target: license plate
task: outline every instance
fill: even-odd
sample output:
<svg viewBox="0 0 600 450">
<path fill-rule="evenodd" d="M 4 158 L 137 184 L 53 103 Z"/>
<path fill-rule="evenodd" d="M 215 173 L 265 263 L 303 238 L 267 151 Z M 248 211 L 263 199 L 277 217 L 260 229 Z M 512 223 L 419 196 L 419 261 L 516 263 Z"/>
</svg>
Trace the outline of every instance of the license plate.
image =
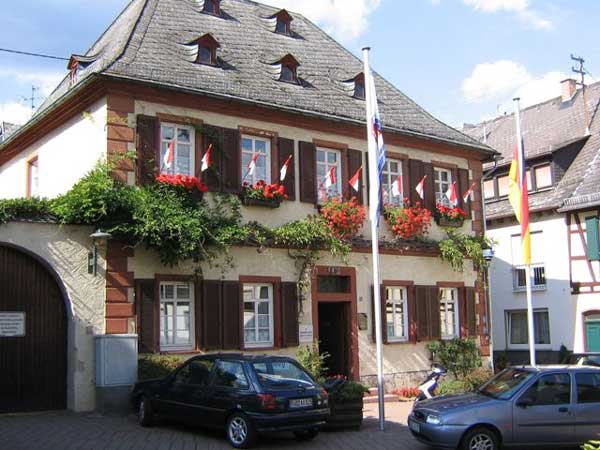
<svg viewBox="0 0 600 450">
<path fill-rule="evenodd" d="M 313 399 L 311 398 L 304 398 L 300 399 L 294 399 L 290 400 L 289 405 L 290 408 L 303 408 L 312 407 L 313 405 Z"/>
<path fill-rule="evenodd" d="M 420 424 L 409 420 L 408 424 L 410 429 L 415 432 L 418 433 L 420 433 Z"/>
</svg>

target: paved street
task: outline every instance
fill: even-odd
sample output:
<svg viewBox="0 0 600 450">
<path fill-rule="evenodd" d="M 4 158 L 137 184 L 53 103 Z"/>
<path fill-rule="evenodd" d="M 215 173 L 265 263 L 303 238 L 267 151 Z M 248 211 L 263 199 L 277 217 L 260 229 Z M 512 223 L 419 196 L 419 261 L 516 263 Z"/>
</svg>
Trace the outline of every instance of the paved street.
<svg viewBox="0 0 600 450">
<path fill-rule="evenodd" d="M 134 416 L 124 417 L 111 417 L 94 414 L 75 414 L 67 412 L 53 412 L 48 413 L 0 416 L 0 449 L 5 450 L 169 450 L 231 449 L 220 433 L 199 431 L 169 423 L 165 423 L 147 430 L 137 425 Z M 327 449 L 360 450 L 388 449 L 423 450 L 427 448 L 415 442 L 406 427 L 406 417 L 410 407 L 410 403 L 391 403 L 386 405 L 389 421 L 386 432 L 382 433 L 378 431 L 377 424 L 376 405 L 365 405 L 365 423 L 360 431 L 323 432 L 311 443 L 298 443 L 288 433 L 261 440 L 259 449 Z"/>
</svg>

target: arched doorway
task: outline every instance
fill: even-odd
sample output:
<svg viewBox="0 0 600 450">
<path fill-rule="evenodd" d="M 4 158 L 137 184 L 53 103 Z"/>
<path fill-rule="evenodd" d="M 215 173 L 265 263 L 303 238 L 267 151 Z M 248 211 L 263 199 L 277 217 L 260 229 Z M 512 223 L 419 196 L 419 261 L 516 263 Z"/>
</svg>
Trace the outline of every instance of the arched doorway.
<svg viewBox="0 0 600 450">
<path fill-rule="evenodd" d="M 40 262 L 25 251 L 12 246 L 0 243 L 0 413 L 6 412 L 66 409 L 67 365 L 67 311 L 62 291 L 50 271 Z"/>
</svg>

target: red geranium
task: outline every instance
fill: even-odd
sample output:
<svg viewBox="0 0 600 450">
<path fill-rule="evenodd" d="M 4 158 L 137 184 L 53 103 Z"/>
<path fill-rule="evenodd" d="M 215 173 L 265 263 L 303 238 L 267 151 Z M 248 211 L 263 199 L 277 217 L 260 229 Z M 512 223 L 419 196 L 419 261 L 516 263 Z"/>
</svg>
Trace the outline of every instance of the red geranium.
<svg viewBox="0 0 600 450">
<path fill-rule="evenodd" d="M 323 217 L 327 222 L 328 226 L 336 236 L 342 239 L 349 239 L 356 235 L 364 222 L 366 216 L 364 207 L 358 204 L 356 197 L 352 197 L 349 201 L 344 201 L 334 196 L 322 205 L 321 212 Z"/>
<path fill-rule="evenodd" d="M 405 198 L 405 207 L 399 207 L 387 206 L 385 209 L 385 214 L 388 222 L 392 228 L 393 232 L 400 238 L 406 239 L 427 234 L 431 225 L 431 212 L 425 208 L 422 207 L 420 202 L 416 202 L 414 206 L 410 206 Z"/>
<path fill-rule="evenodd" d="M 438 215 L 441 217 L 444 217 L 450 220 L 466 219 L 467 215 L 465 211 L 458 207 L 449 208 L 439 203 L 436 206 Z"/>
<path fill-rule="evenodd" d="M 280 201 L 288 199 L 288 195 L 285 192 L 285 187 L 279 183 L 267 184 L 264 180 L 259 180 L 256 184 L 252 185 L 247 182 L 242 183 L 242 187 L 243 195 L 249 198 L 258 199 L 275 200 Z"/>
<path fill-rule="evenodd" d="M 160 183 L 167 184 L 174 186 L 179 186 L 184 188 L 189 191 L 196 189 L 202 193 L 209 191 L 205 184 L 200 181 L 197 177 L 192 176 L 188 176 L 180 174 L 175 175 L 165 174 L 161 174 L 156 177 L 156 181 Z"/>
</svg>

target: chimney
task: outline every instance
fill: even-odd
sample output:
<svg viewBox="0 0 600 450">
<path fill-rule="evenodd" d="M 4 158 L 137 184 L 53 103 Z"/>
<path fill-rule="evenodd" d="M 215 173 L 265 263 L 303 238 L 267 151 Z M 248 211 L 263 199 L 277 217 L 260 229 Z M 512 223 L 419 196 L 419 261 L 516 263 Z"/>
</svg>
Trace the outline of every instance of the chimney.
<svg viewBox="0 0 600 450">
<path fill-rule="evenodd" d="M 577 88 L 576 80 L 570 78 L 561 81 L 562 91 L 561 97 L 563 102 L 570 101 L 576 92 Z"/>
</svg>

